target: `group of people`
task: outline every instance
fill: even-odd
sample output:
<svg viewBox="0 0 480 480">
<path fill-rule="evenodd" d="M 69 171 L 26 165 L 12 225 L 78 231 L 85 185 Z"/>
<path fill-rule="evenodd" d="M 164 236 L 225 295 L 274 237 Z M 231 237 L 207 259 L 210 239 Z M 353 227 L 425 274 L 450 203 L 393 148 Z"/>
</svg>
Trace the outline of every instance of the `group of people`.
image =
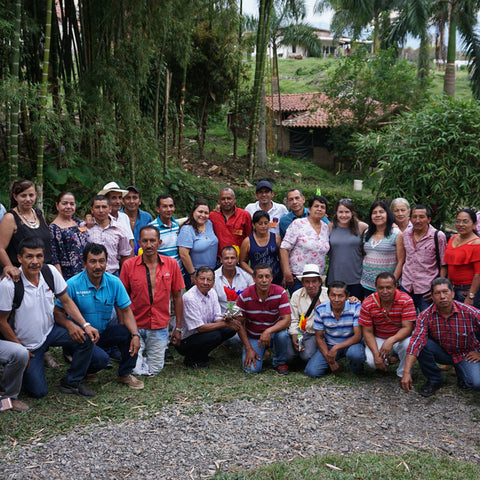
<svg viewBox="0 0 480 480">
<path fill-rule="evenodd" d="M 462 209 L 454 221 L 458 234 L 449 239 L 431 225 L 431 210 L 423 204 L 411 208 L 405 199 L 395 199 L 390 207 L 383 201 L 374 201 L 365 223 L 358 219 L 352 199 L 339 199 L 330 222 L 327 216 L 328 200 L 319 194 L 312 197 L 305 208 L 305 199 L 298 187 L 287 192 L 286 205 L 275 202 L 272 184 L 265 179 L 256 184 L 256 201 L 242 209 L 236 206 L 235 192 L 229 187 L 220 189 L 217 207 L 211 211 L 207 201 L 196 200 L 187 219 L 174 219 L 175 201 L 169 193 L 157 197 L 155 218 L 141 209 L 141 191 L 133 185 L 123 189 L 111 181 L 92 198 L 90 212 L 83 221 L 75 217 L 76 203 L 72 192 L 61 193 L 56 200 L 57 215 L 48 227 L 41 211 L 35 208 L 36 190 L 32 181 L 16 181 L 11 188 L 11 208 L 0 221 L 0 264 L 4 272 L 0 285 L 0 365 L 4 365 L 0 388 L 3 407 L 25 412 L 30 407 L 18 398 L 21 388 L 38 399 L 46 394 L 45 359 L 49 347 L 60 346 L 70 365 L 59 386 L 62 392 L 88 397 L 96 394 L 87 384 L 98 382 L 97 372 L 118 361 L 118 382 L 136 390 L 145 387 L 139 376 L 157 375 L 163 368 L 170 342 L 184 359 L 185 367 L 209 369 L 210 352 L 222 344 L 242 344 L 242 368 L 249 373 L 261 372 L 266 349 L 272 348 L 272 367 L 284 376 L 295 359 L 305 365 L 305 374 L 315 378 L 342 370 L 338 360 L 345 356 L 354 374 L 364 375 L 364 364 L 386 372 L 389 363 L 398 363 L 397 373 L 406 392 L 412 387 L 411 370 L 416 357 L 427 380 L 420 393 L 431 396 L 443 383 L 439 364 L 455 366 L 459 387 L 480 389 L 480 242 L 475 211 Z M 322 287 L 327 262 L 326 291 Z"/>
</svg>

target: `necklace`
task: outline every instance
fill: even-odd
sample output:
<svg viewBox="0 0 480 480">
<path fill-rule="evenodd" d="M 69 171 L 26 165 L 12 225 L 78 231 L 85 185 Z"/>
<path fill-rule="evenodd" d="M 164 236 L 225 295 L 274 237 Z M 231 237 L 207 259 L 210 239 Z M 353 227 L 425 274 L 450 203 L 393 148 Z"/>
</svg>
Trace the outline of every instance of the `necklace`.
<svg viewBox="0 0 480 480">
<path fill-rule="evenodd" d="M 32 211 L 34 218 L 34 220 L 32 221 L 28 220 L 25 215 L 18 210 L 20 214 L 26 223 L 29 228 L 35 229 L 39 227 L 39 224 L 37 216 L 33 208 L 32 207 Z"/>
</svg>

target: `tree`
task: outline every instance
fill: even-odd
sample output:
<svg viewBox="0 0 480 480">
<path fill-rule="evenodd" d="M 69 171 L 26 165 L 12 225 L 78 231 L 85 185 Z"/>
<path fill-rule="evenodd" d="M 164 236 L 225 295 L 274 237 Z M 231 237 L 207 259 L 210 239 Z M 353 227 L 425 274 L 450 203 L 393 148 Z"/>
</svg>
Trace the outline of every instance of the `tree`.
<svg viewBox="0 0 480 480">
<path fill-rule="evenodd" d="M 381 131 L 357 136 L 356 141 L 359 160 L 370 161 L 378 167 L 377 172 L 382 178 L 378 193 L 393 197 L 404 197 L 415 203 L 431 205 L 436 223 L 441 223 L 453 217 L 460 206 L 476 204 L 480 194 L 480 173 L 478 169 L 480 126 L 480 105 L 475 101 L 459 101 L 445 95 L 416 113 L 407 113 L 395 123 Z"/>
</svg>

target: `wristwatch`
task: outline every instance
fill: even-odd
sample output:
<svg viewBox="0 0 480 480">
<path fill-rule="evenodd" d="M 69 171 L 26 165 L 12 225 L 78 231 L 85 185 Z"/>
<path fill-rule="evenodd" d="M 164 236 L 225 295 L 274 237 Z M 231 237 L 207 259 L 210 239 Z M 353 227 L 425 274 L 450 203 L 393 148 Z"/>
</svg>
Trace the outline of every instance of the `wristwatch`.
<svg viewBox="0 0 480 480">
<path fill-rule="evenodd" d="M 131 335 L 133 336 L 131 337 L 135 337 L 135 336 L 139 338 L 140 338 L 140 334 L 139 333 L 135 333 Z"/>
<path fill-rule="evenodd" d="M 91 326 L 91 324 L 87 322 L 81 326 L 81 327 L 84 331 L 87 326 Z"/>
<path fill-rule="evenodd" d="M 476 294 L 471 292 L 469 292 L 468 295 L 469 299 L 474 299 Z"/>
</svg>

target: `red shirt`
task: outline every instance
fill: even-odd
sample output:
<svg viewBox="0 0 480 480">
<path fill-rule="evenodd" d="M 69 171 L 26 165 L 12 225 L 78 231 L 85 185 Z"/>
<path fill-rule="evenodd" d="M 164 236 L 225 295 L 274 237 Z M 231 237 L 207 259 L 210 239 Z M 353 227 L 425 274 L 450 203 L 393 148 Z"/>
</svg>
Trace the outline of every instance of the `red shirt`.
<svg viewBox="0 0 480 480">
<path fill-rule="evenodd" d="M 141 256 L 134 257 L 126 260 L 121 268 L 120 278 L 126 289 L 132 302 L 131 307 L 137 323 L 138 328 L 145 329 L 161 329 L 168 326 L 170 317 L 170 302 L 171 292 L 179 291 L 184 288 L 184 281 L 179 267 L 176 261 L 172 258 L 158 254 L 158 264 L 155 275 L 155 290 L 153 298 L 149 271 Z"/>
<path fill-rule="evenodd" d="M 475 308 L 453 300 L 453 306 L 451 315 L 446 318 L 439 314 L 437 308 L 434 304 L 421 313 L 414 332 L 411 338 L 407 352 L 408 353 L 417 357 L 429 338 L 433 340 L 445 350 L 453 359 L 454 363 L 460 363 L 469 352 L 480 350 L 480 343 L 475 334 L 480 332 L 480 311 Z"/>
<path fill-rule="evenodd" d="M 469 285 L 472 283 L 474 275 L 480 273 L 480 245 L 471 244 L 475 239 L 458 247 L 453 248 L 453 240 L 456 236 L 455 234 L 449 241 L 445 250 L 444 263 L 448 265 L 448 277 L 454 285 Z"/>
<path fill-rule="evenodd" d="M 240 248 L 241 244 L 246 237 L 251 234 L 252 227 L 251 222 L 251 217 L 249 213 L 242 209 L 235 207 L 234 214 L 227 220 L 221 212 L 211 211 L 209 218 L 213 225 L 214 231 L 219 241 L 218 248 L 218 256 L 225 246 L 231 246 L 235 245 Z"/>
<path fill-rule="evenodd" d="M 268 296 L 264 302 L 259 298 L 254 285 L 249 286 L 239 295 L 236 303 L 242 312 L 245 318 L 245 327 L 248 337 L 253 338 L 259 338 L 264 331 L 279 321 L 281 316 L 290 315 L 291 311 L 290 305 L 286 291 L 281 287 L 275 284 L 271 284 Z"/>
<path fill-rule="evenodd" d="M 395 293 L 394 301 L 388 313 L 381 305 L 380 300 L 377 292 L 367 297 L 362 304 L 359 319 L 359 324 L 368 327 L 374 327 L 374 336 L 385 339 L 393 336 L 399 331 L 402 326 L 402 322 L 410 321 L 415 322 L 417 317 L 413 300 L 408 294 L 404 293 L 397 289 Z M 380 306 L 379 308 L 374 299 L 374 295 Z M 386 318 L 385 314 L 387 314 L 390 320 Z"/>
</svg>

